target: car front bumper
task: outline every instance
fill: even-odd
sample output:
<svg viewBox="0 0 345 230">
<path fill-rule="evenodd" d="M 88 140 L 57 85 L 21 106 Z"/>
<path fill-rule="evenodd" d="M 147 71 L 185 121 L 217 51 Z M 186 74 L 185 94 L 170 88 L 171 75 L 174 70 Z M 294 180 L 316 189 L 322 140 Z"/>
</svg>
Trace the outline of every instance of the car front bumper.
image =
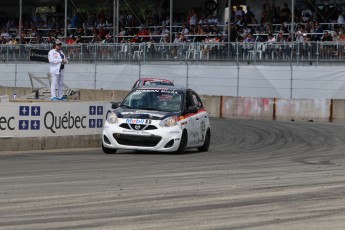
<svg viewBox="0 0 345 230">
<path fill-rule="evenodd" d="M 146 151 L 169 152 L 173 152 L 177 150 L 180 144 L 182 134 L 182 130 L 180 125 L 176 125 L 171 127 L 163 127 L 159 126 L 159 121 L 156 121 L 152 124 L 158 129 L 150 130 L 141 130 L 125 129 L 121 127 L 119 123 L 113 124 L 105 123 L 103 130 L 102 140 L 103 144 L 106 148 L 119 149 L 135 150 Z"/>
</svg>

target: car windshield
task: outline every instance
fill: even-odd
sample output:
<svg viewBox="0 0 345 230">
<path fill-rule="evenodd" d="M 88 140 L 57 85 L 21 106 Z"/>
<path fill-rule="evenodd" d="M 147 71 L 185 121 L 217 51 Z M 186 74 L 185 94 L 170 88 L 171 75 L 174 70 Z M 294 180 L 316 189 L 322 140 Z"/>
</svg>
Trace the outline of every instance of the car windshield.
<svg viewBox="0 0 345 230">
<path fill-rule="evenodd" d="M 153 110 L 173 112 L 177 112 L 181 110 L 182 106 L 182 90 L 166 89 L 138 89 L 131 92 L 124 100 L 121 105 L 123 107 L 134 109 Z"/>
<path fill-rule="evenodd" d="M 166 81 L 147 81 L 143 84 L 146 85 L 174 85 L 170 82 Z"/>
</svg>

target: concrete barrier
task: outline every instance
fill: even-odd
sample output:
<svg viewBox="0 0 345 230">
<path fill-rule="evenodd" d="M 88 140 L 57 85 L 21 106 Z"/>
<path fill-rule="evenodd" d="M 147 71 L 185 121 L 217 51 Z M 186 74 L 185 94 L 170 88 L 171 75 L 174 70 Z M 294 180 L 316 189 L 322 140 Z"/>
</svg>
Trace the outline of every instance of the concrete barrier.
<svg viewBox="0 0 345 230">
<path fill-rule="evenodd" d="M 65 102 L 53 102 L 41 100 L 5 100 L 7 103 L 0 103 L 0 151 L 13 151 L 38 150 L 68 148 L 95 148 L 101 146 L 101 124 L 96 127 L 91 127 L 91 120 L 104 122 L 106 112 L 110 109 L 110 101 L 120 101 L 126 96 L 129 91 L 102 90 L 80 89 L 79 101 Z M 233 119 L 277 120 L 286 121 L 290 120 L 332 122 L 345 122 L 345 100 L 313 99 L 288 99 L 258 98 L 200 95 L 204 105 L 210 117 L 217 117 Z M 75 116 L 85 117 L 84 126 L 83 130 L 71 129 L 72 133 L 67 132 L 60 130 L 53 134 L 49 128 L 49 123 L 47 126 L 45 119 L 52 120 L 53 112 L 58 119 L 68 124 L 68 116 Z M 32 121 L 39 120 L 42 128 L 44 125 L 46 130 L 41 133 L 37 133 L 34 129 L 21 131 L 19 127 L 24 119 L 27 125 L 33 125 Z M 26 117 L 21 117 L 20 109 L 24 106 L 27 110 L 32 112 L 35 107 L 41 107 L 41 117 L 36 119 L 34 115 Z M 12 95 L 14 88 L 4 88 L 0 87 L 0 94 L 7 95 Z M 25 88 L 16 88 L 19 97 L 31 92 L 31 89 Z M 94 114 L 90 113 L 92 105 L 94 109 L 102 107 L 102 113 L 98 114 Z"/>
<path fill-rule="evenodd" d="M 204 106 L 208 112 L 210 117 L 220 117 L 221 99 L 221 97 L 217 96 L 200 95 L 202 101 Z"/>
<path fill-rule="evenodd" d="M 332 102 L 332 108 L 330 117 L 331 117 L 330 121 L 335 122 L 345 122 L 345 100 L 339 99 L 334 99 L 330 101 Z"/>
<path fill-rule="evenodd" d="M 276 99 L 276 109 L 275 116 L 276 114 L 275 120 L 291 120 L 312 121 L 320 121 L 324 122 L 330 121 L 331 112 L 332 108 L 331 104 L 331 100 L 327 99 Z"/>
<path fill-rule="evenodd" d="M 221 113 L 222 117 L 226 118 L 247 119 L 252 119 L 273 120 L 273 109 L 274 99 L 266 98 L 253 98 L 231 97 L 223 97 L 222 104 Z"/>
<path fill-rule="evenodd" d="M 77 135 L 79 136 L 74 135 L 53 137 L 0 137 L 0 151 L 17 151 L 40 150 L 56 149 L 71 148 L 96 148 L 101 146 L 101 135 L 94 134 L 92 135 Z"/>
</svg>

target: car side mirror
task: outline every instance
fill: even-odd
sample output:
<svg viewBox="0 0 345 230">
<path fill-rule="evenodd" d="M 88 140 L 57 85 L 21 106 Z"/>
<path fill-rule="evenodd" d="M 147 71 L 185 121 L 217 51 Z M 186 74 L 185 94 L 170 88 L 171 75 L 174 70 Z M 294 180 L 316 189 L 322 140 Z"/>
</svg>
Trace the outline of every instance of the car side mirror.
<svg viewBox="0 0 345 230">
<path fill-rule="evenodd" d="M 111 107 L 112 109 L 116 109 L 120 106 L 121 102 L 112 102 L 112 106 Z"/>
<path fill-rule="evenodd" d="M 194 106 L 190 106 L 189 108 L 188 106 L 188 111 L 186 112 L 191 113 L 197 113 L 198 112 L 198 108 Z"/>
</svg>

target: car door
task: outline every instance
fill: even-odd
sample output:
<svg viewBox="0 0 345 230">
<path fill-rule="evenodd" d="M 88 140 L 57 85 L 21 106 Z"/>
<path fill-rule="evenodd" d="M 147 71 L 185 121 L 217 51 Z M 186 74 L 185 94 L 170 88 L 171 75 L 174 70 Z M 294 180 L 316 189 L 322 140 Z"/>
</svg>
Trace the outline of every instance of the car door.
<svg viewBox="0 0 345 230">
<path fill-rule="evenodd" d="M 185 116 L 187 120 L 188 124 L 187 128 L 188 136 L 188 146 L 194 146 L 198 144 L 199 140 L 199 133 L 198 128 L 200 124 L 200 117 L 197 112 L 191 112 L 187 110 L 192 106 L 196 107 L 197 103 L 195 94 L 192 90 L 188 90 L 186 93 L 186 111 L 187 109 L 186 116 Z"/>
<path fill-rule="evenodd" d="M 196 119 L 195 126 L 195 133 L 197 134 L 197 138 L 196 143 L 203 143 L 205 138 L 207 126 L 208 126 L 208 115 L 205 109 L 204 108 L 201 100 L 197 93 L 193 91 L 191 91 L 192 97 L 193 97 L 194 105 L 197 109 L 198 111 L 195 115 L 195 121 Z"/>
</svg>

